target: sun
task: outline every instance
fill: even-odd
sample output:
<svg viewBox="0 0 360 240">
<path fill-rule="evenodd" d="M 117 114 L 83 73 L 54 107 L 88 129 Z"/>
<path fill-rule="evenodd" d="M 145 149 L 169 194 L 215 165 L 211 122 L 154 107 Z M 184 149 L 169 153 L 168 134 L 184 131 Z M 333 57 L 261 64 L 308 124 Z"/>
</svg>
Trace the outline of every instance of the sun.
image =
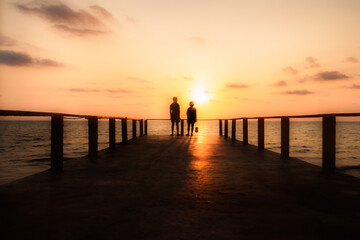
<svg viewBox="0 0 360 240">
<path fill-rule="evenodd" d="M 210 97 L 206 90 L 201 88 L 197 88 L 192 90 L 192 97 L 194 102 L 197 103 L 207 103 L 210 99 Z"/>
</svg>

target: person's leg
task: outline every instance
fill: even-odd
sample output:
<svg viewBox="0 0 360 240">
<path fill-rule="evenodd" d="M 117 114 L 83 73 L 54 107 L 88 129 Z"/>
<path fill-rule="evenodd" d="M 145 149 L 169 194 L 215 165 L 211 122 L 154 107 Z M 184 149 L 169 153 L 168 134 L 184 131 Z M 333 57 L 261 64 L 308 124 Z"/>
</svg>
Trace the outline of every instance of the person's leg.
<svg viewBox="0 0 360 240">
<path fill-rule="evenodd" d="M 179 135 L 179 122 L 176 122 L 177 135 Z"/>
<path fill-rule="evenodd" d="M 194 123 L 191 123 L 191 135 L 193 135 L 194 125 Z"/>
<path fill-rule="evenodd" d="M 172 121 L 171 130 L 172 131 L 171 135 L 173 135 L 174 127 L 174 121 Z"/>
<path fill-rule="evenodd" d="M 191 123 L 187 122 L 187 133 L 188 131 L 187 136 L 189 136 L 190 128 L 190 124 Z"/>
</svg>

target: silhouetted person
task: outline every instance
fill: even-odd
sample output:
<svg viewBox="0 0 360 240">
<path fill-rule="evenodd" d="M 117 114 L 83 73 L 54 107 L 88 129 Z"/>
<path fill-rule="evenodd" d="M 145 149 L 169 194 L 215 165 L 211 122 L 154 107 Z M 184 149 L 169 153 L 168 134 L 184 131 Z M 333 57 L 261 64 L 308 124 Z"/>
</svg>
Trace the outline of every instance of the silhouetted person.
<svg viewBox="0 0 360 240">
<path fill-rule="evenodd" d="M 185 136 L 189 136 L 189 135 L 190 125 L 191 127 L 191 136 L 193 136 L 194 125 L 197 120 L 196 108 L 194 107 L 194 103 L 192 100 L 189 104 L 190 106 L 187 110 L 187 124 L 188 122 L 187 128 L 188 134 Z"/>
<path fill-rule="evenodd" d="M 170 112 L 171 122 L 172 124 L 171 129 L 172 131 L 171 136 L 173 136 L 174 130 L 174 124 L 176 123 L 177 132 L 177 136 L 180 136 L 179 131 L 180 113 L 180 107 L 178 103 L 177 102 L 177 97 L 173 97 L 173 102 L 170 106 Z"/>
</svg>

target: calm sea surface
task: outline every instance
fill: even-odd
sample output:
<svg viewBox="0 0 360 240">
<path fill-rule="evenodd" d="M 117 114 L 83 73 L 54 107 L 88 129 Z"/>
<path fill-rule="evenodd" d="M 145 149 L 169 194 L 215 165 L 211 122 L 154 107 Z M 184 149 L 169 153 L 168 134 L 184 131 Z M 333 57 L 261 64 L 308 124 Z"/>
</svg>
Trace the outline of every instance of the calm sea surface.
<svg viewBox="0 0 360 240">
<path fill-rule="evenodd" d="M 49 168 L 50 146 L 50 139 L 51 121 L 8 121 L 2 120 L 0 123 L 0 184 L 4 184 L 23 177 L 45 170 Z M 321 165 L 322 131 L 322 123 L 319 121 L 291 121 L 290 128 L 290 156 L 299 158 L 303 160 L 319 166 Z M 337 121 L 336 140 L 337 144 L 336 157 L 337 168 L 349 174 L 360 177 L 360 122 L 353 122 Z M 69 159 L 87 155 L 88 145 L 87 121 L 71 120 L 64 121 L 64 158 Z M 280 152 L 280 121 L 265 121 L 265 148 L 276 152 Z M 148 135 L 166 135 L 170 134 L 170 121 L 149 121 L 148 126 Z M 199 134 L 204 135 L 218 135 L 218 121 L 200 121 L 195 125 L 199 127 Z M 104 149 L 108 147 L 108 120 L 100 120 L 98 130 L 99 150 Z M 257 121 L 249 120 L 249 143 L 257 146 Z M 237 139 L 242 140 L 242 120 L 237 121 Z M 116 137 L 116 141 L 121 142 L 121 122 L 117 120 Z M 132 125 L 130 121 L 128 123 L 128 137 L 132 138 Z M 229 133 L 231 133 L 231 124 L 229 124 Z M 139 136 L 139 125 L 137 128 Z"/>
</svg>

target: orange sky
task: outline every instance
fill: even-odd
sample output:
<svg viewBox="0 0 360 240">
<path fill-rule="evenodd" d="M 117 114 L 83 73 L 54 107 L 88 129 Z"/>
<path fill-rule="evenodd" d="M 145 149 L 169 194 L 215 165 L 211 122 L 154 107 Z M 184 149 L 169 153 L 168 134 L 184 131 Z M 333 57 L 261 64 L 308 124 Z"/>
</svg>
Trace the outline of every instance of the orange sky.
<svg viewBox="0 0 360 240">
<path fill-rule="evenodd" d="M 251 1 L 229 0 L 220 1 L 198 0 L 167 1 L 163 0 L 101 1 L 16 1 L 1 0 L 0 12 L 0 109 L 27 110 L 153 118 L 167 118 L 172 96 L 178 96 L 183 117 L 190 100 L 198 100 L 192 93 L 208 96 L 209 100 L 205 103 L 195 102 L 200 118 L 206 118 L 342 112 L 360 112 L 360 0 L 303 0 L 299 1 L 277 0 L 257 0 Z"/>
</svg>

